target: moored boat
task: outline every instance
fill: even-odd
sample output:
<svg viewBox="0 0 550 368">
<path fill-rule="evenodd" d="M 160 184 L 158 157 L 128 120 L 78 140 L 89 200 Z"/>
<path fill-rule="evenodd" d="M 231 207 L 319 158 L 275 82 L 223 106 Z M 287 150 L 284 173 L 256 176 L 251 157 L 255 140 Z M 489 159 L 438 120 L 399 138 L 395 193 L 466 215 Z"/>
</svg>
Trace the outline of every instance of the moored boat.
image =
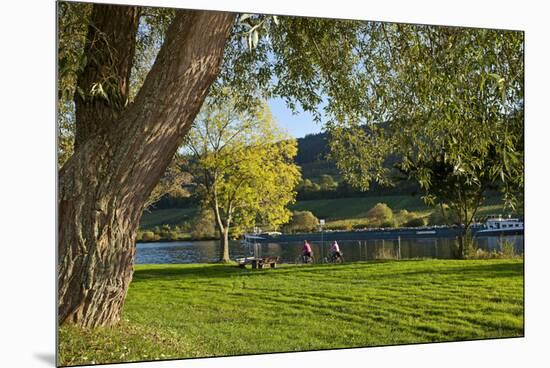
<svg viewBox="0 0 550 368">
<path fill-rule="evenodd" d="M 476 235 L 480 235 L 513 234 L 523 233 L 524 229 L 524 222 L 517 218 L 510 218 L 512 217 L 504 218 L 500 216 L 498 217 L 492 217 L 487 219 L 484 225 L 475 232 Z"/>
</svg>

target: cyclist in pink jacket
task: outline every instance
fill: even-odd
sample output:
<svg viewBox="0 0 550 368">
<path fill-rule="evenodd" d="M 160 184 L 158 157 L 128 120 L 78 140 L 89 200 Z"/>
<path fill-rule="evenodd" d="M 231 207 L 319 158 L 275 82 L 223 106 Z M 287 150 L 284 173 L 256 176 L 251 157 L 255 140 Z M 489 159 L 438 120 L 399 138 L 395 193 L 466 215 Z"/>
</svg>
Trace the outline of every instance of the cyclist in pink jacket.
<svg viewBox="0 0 550 368">
<path fill-rule="evenodd" d="M 311 259 L 313 255 L 313 252 L 310 244 L 309 244 L 307 240 L 304 240 L 304 244 L 302 250 L 302 258 L 303 258 L 305 262 L 308 258 Z"/>
<path fill-rule="evenodd" d="M 330 250 L 331 254 L 331 257 L 336 258 L 341 258 L 342 256 L 338 243 L 335 241 L 334 241 L 331 246 Z"/>
</svg>

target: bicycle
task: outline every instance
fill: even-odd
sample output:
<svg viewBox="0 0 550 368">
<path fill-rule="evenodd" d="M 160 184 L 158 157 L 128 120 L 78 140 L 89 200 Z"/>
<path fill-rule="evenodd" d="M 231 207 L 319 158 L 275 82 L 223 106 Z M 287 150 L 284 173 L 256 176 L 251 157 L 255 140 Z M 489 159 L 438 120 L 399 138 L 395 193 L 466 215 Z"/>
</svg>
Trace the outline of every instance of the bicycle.
<svg viewBox="0 0 550 368">
<path fill-rule="evenodd" d="M 313 256 L 300 255 L 296 260 L 295 263 L 298 264 L 313 264 L 315 260 Z"/>
<path fill-rule="evenodd" d="M 328 257 L 325 257 L 325 263 L 344 263 L 344 258 L 342 253 L 339 254 L 335 252 Z"/>
</svg>

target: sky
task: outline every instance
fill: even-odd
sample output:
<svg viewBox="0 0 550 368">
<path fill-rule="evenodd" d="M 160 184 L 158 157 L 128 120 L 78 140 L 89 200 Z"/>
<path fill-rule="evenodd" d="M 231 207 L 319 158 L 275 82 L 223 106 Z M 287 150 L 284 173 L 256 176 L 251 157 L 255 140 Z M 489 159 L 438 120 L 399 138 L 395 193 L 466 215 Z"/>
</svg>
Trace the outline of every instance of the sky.
<svg viewBox="0 0 550 368">
<path fill-rule="evenodd" d="M 276 120 L 279 126 L 286 130 L 293 138 L 301 138 L 308 134 L 312 134 L 321 132 L 323 124 L 314 122 L 313 117 L 310 113 L 300 110 L 299 114 L 293 114 L 291 110 L 287 107 L 285 101 L 279 98 L 274 99 L 270 99 L 268 103 L 272 113 Z"/>
</svg>

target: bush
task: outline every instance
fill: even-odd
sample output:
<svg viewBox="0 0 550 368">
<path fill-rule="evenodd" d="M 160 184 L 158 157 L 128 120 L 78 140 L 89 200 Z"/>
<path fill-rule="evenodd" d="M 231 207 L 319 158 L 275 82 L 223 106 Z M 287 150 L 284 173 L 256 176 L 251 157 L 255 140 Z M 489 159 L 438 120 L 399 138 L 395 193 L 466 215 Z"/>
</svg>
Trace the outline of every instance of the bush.
<svg viewBox="0 0 550 368">
<path fill-rule="evenodd" d="M 152 231 L 148 230 L 143 232 L 142 235 L 141 239 L 144 241 L 156 241 L 160 239 L 160 236 Z"/>
<path fill-rule="evenodd" d="M 178 232 L 176 231 L 171 231 L 166 234 L 165 238 L 169 240 L 179 240 L 180 238 L 180 236 Z"/>
<path fill-rule="evenodd" d="M 500 251 L 493 250 L 489 251 L 478 248 L 474 250 L 469 252 L 466 256 L 466 258 L 471 259 L 506 259 L 521 258 L 522 256 L 515 253 L 514 246 L 512 242 L 507 241 L 503 241 L 500 245 Z"/>
<path fill-rule="evenodd" d="M 479 249 L 471 232 L 467 232 L 467 233 L 463 235 L 463 242 L 464 252 L 463 257 L 467 259 L 475 259 L 479 254 L 482 258 L 484 251 Z M 462 258 L 459 251 L 460 247 L 460 236 L 453 242 L 456 244 L 453 249 L 455 253 L 456 258 Z"/>
<path fill-rule="evenodd" d="M 499 257 L 498 253 L 486 251 L 480 248 L 478 248 L 478 249 L 466 258 L 471 259 L 488 259 L 497 258 Z"/>
<path fill-rule="evenodd" d="M 412 220 L 417 218 L 421 216 L 413 212 L 410 212 L 406 210 L 400 210 L 394 217 L 400 226 L 409 226 L 408 223 Z"/>
<path fill-rule="evenodd" d="M 381 222 L 380 223 L 380 227 L 385 228 L 393 228 L 398 226 L 397 221 L 394 219 L 387 219 L 389 220 L 385 220 Z"/>
<path fill-rule="evenodd" d="M 354 225 L 346 222 L 347 223 L 334 224 L 330 224 L 330 223 L 325 226 L 325 229 L 330 230 L 350 230 L 352 229 Z"/>
<path fill-rule="evenodd" d="M 376 247 L 375 250 L 375 259 L 395 259 L 397 258 L 395 252 L 387 248 L 383 247 Z"/>
<path fill-rule="evenodd" d="M 426 226 L 426 221 L 425 219 L 421 217 L 416 217 L 418 218 L 413 218 L 407 221 L 404 225 L 404 226 L 409 227 L 421 227 Z"/>
<path fill-rule="evenodd" d="M 514 249 L 514 244 L 509 241 L 505 240 L 500 243 L 501 252 L 503 257 L 506 258 L 512 258 L 516 257 L 516 255 Z"/>
<path fill-rule="evenodd" d="M 430 215 L 428 221 L 430 225 L 444 225 L 459 224 L 460 222 L 455 213 L 451 211 L 448 205 L 443 205 L 443 211 L 439 205 Z"/>
<path fill-rule="evenodd" d="M 202 209 L 197 215 L 194 219 L 190 227 L 190 234 L 193 239 L 197 239 L 214 238 L 216 235 L 216 229 L 214 219 L 213 211 L 206 209 Z"/>
<path fill-rule="evenodd" d="M 404 219 L 409 220 L 411 217 L 411 215 L 415 216 L 407 210 L 405 209 L 403 209 L 399 211 L 397 215 L 401 218 Z"/>
<path fill-rule="evenodd" d="M 290 232 L 307 232 L 314 231 L 319 223 L 318 218 L 314 216 L 312 212 L 308 211 L 295 211 L 292 215 L 291 221 L 284 226 L 284 230 Z"/>
<path fill-rule="evenodd" d="M 334 181 L 333 177 L 329 175 L 325 174 L 323 174 L 322 176 L 321 174 L 319 185 L 320 185 L 320 189 L 324 191 L 333 191 L 337 189 L 338 183 Z"/>
<path fill-rule="evenodd" d="M 367 213 L 367 218 L 372 221 L 379 221 L 380 223 L 394 219 L 393 218 L 393 213 L 391 209 L 387 204 L 383 203 L 377 203 L 375 206 L 370 209 Z"/>
</svg>

